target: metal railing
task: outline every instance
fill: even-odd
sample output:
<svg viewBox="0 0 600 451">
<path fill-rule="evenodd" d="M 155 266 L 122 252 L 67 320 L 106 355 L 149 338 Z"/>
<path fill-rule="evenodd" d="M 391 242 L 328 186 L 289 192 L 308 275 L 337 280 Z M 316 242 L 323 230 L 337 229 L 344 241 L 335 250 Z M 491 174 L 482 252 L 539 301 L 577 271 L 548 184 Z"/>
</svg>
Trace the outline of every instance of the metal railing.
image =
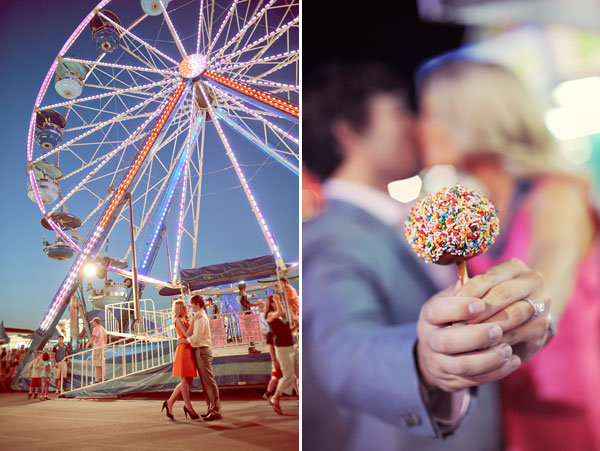
<svg viewBox="0 0 600 451">
<path fill-rule="evenodd" d="M 144 336 L 138 336 L 134 338 L 127 337 L 100 347 L 87 349 L 76 353 L 69 356 L 70 387 L 65 392 L 89 387 L 105 381 L 118 379 L 173 362 L 174 354 L 177 347 L 177 334 L 173 326 L 166 326 L 150 331 Z M 102 379 L 97 381 L 96 369 L 97 365 L 102 367 Z M 94 352 L 99 359 L 94 361 Z"/>
<path fill-rule="evenodd" d="M 171 313 L 170 309 L 156 310 L 152 299 L 140 299 L 140 319 L 138 328 L 134 323 L 135 313 L 135 305 L 133 301 L 109 304 L 105 306 L 105 327 L 108 334 L 120 335 L 148 334 L 153 332 L 165 330 L 171 323 Z"/>
<path fill-rule="evenodd" d="M 153 329 L 146 328 L 142 331 L 134 333 L 131 329 L 131 335 L 105 345 L 100 348 L 91 348 L 70 355 L 68 363 L 70 386 L 64 393 L 90 387 L 105 381 L 120 379 L 134 374 L 173 362 L 174 357 L 177 346 L 177 332 L 172 324 L 171 309 L 156 310 L 142 310 L 143 325 L 155 324 L 159 326 Z M 226 339 L 224 344 L 213 342 L 213 347 L 219 347 L 238 346 L 249 342 L 243 339 L 238 318 L 247 312 L 227 312 L 214 315 L 210 315 L 208 319 L 221 319 L 224 328 Z M 119 331 L 121 314 L 123 310 L 133 312 L 133 307 L 127 306 L 130 302 L 106 305 L 106 328 Z M 102 366 L 102 380 L 96 381 L 96 366 Z M 101 348 L 99 361 L 94 362 L 94 353 Z M 264 343 L 264 337 L 253 342 L 256 344 Z M 120 315 L 114 315 L 116 310 L 121 310 Z"/>
</svg>

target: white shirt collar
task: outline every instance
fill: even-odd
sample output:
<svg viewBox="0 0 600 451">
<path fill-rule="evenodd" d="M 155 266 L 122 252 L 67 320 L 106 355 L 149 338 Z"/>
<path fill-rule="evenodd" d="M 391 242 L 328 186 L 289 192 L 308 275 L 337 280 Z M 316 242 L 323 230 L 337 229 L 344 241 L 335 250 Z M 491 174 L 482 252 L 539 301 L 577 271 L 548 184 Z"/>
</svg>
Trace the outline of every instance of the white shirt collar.
<svg viewBox="0 0 600 451">
<path fill-rule="evenodd" d="M 404 204 L 393 199 L 387 193 L 366 185 L 342 179 L 332 178 L 323 183 L 323 191 L 328 198 L 344 201 L 364 210 L 394 229 L 402 236 L 404 228 L 404 222 L 407 218 L 414 203 Z M 445 288 L 455 282 L 456 274 L 452 267 L 430 264 L 425 268 L 439 289 Z M 405 239 L 400 239 L 407 248 L 410 248 Z"/>
<path fill-rule="evenodd" d="M 370 186 L 359 183 L 337 178 L 331 178 L 324 182 L 323 186 L 323 190 L 328 198 L 344 201 L 360 208 L 373 215 L 392 228 L 397 228 L 406 218 L 409 211 L 407 206 L 393 199 L 386 193 Z"/>
</svg>

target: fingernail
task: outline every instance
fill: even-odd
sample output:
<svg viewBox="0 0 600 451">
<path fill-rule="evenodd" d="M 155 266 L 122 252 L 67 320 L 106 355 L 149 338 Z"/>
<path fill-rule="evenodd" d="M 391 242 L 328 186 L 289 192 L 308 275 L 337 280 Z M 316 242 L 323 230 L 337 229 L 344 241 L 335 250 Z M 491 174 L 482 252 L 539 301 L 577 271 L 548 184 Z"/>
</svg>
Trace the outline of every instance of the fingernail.
<svg viewBox="0 0 600 451">
<path fill-rule="evenodd" d="M 472 315 L 481 313 L 485 311 L 485 304 L 482 300 L 478 300 L 474 302 L 473 302 L 468 305 L 468 313 Z"/>
<path fill-rule="evenodd" d="M 504 359 L 507 359 L 512 353 L 512 347 L 509 345 L 505 343 L 502 345 L 501 346 L 501 352 Z"/>
<path fill-rule="evenodd" d="M 489 329 L 489 335 L 492 342 L 494 342 L 498 340 L 502 335 L 502 327 L 497 324 L 495 325 Z"/>
<path fill-rule="evenodd" d="M 509 360 L 509 364 L 510 366 L 515 368 L 520 366 L 521 361 L 519 357 L 515 355 L 513 355 Z"/>
</svg>

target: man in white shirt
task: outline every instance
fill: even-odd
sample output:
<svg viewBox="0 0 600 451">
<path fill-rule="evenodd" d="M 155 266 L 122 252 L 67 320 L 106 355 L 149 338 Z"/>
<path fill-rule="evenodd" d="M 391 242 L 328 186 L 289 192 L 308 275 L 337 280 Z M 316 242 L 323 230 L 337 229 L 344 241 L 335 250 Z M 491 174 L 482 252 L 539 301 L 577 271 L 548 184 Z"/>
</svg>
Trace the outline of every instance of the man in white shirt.
<svg viewBox="0 0 600 451">
<path fill-rule="evenodd" d="M 95 382 L 97 383 L 107 379 L 103 373 L 103 369 L 105 364 L 105 353 L 107 341 L 107 333 L 105 329 L 101 324 L 101 320 L 97 317 L 92 320 L 94 327 L 92 334 L 92 340 L 87 343 L 86 347 L 94 346 L 92 360 L 92 364 L 96 369 L 96 375 Z"/>
<path fill-rule="evenodd" d="M 221 419 L 219 391 L 212 372 L 212 361 L 211 340 L 209 320 L 205 310 L 205 302 L 203 296 L 195 295 L 191 299 L 191 306 L 194 313 L 194 317 L 191 324 L 192 330 L 192 334 L 186 339 L 178 339 L 179 343 L 189 342 L 192 347 L 195 362 L 201 381 L 202 387 L 208 407 L 207 413 L 203 415 L 204 421 L 212 421 Z"/>
</svg>

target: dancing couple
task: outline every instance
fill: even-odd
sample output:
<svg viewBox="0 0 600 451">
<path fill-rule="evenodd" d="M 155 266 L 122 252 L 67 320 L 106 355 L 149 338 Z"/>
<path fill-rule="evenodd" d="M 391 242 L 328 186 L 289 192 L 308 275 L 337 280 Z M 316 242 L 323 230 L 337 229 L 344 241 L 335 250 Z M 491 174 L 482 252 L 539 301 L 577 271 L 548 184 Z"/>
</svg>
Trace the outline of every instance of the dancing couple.
<svg viewBox="0 0 600 451">
<path fill-rule="evenodd" d="M 186 304 L 180 299 L 173 304 L 173 321 L 179 338 L 173 365 L 172 375 L 181 378 L 181 382 L 177 386 L 168 400 L 163 403 L 161 411 L 166 409 L 167 418 L 174 419 L 172 411 L 173 406 L 179 397 L 183 395 L 185 416 L 195 420 L 199 418 L 191 405 L 190 388 L 193 382 L 193 378 L 199 375 L 208 407 L 206 414 L 201 415 L 204 421 L 212 421 L 221 419 L 219 391 L 212 372 L 212 363 L 211 340 L 209 323 L 205 308 L 204 298 L 198 294 L 191 298 L 191 307 L 194 313 L 191 323 L 187 321 L 188 316 Z"/>
</svg>

